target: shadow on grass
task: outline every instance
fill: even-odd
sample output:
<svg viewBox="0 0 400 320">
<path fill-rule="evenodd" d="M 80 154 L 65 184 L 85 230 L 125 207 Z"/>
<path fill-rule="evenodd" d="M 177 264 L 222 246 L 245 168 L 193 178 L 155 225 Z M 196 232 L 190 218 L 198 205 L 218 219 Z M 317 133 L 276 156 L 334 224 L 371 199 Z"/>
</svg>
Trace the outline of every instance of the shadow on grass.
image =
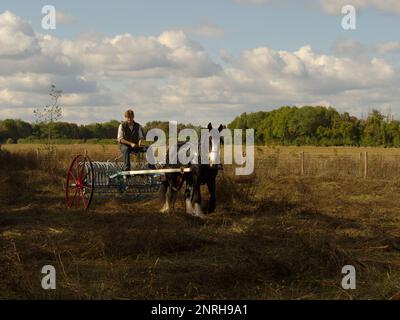
<svg viewBox="0 0 400 320">
<path fill-rule="evenodd" d="M 312 236 L 302 228 L 303 215 L 294 216 L 287 209 L 296 209 L 295 205 L 282 207 L 271 200 L 259 207 L 270 209 L 247 213 L 243 207 L 241 213 L 233 215 L 224 211 L 210 216 L 204 221 L 193 220 L 182 213 L 166 216 L 154 210 L 158 205 L 157 201 L 130 203 L 111 202 L 102 207 L 97 205 L 93 211 L 67 210 L 50 198 L 46 203 L 54 203 L 55 207 L 49 208 L 37 207 L 3 213 L 0 217 L 1 232 L 5 240 L 1 248 L 6 254 L 1 258 L 6 291 L 2 290 L 2 296 L 47 298 L 40 286 L 40 266 L 53 263 L 60 272 L 59 288 L 52 298 L 113 298 L 118 297 L 141 298 L 274 298 L 291 297 L 288 289 L 294 285 L 299 291 L 309 292 L 308 284 L 325 279 L 336 280 L 340 275 L 341 267 L 345 264 L 357 264 L 356 259 L 337 246 L 337 239 L 317 232 Z M 231 225 L 240 223 L 242 218 L 254 216 L 258 217 L 247 225 L 243 232 L 238 233 L 230 232 Z M 317 212 L 308 217 L 315 224 L 326 224 L 326 216 Z M 279 223 L 279 217 L 291 219 L 291 225 L 300 228 L 291 230 Z M 224 214 L 231 221 L 227 224 L 218 223 Z M 277 293 L 275 288 L 283 285 L 284 289 Z M 11 272 L 14 267 L 21 271 L 16 274 Z M 20 281 L 24 281 L 30 285 L 24 286 Z"/>
<path fill-rule="evenodd" d="M 159 214 L 160 203 L 156 200 L 133 201 L 117 199 L 95 201 L 92 210 L 66 209 L 60 185 L 44 172 L 28 181 L 20 172 L 20 180 L 9 180 L 15 191 L 9 192 L 0 213 L 0 275 L 0 298 L 57 298 L 97 299 L 126 298 L 138 299 L 211 298 L 247 299 L 348 298 L 340 289 L 341 269 L 346 263 L 356 266 L 365 288 L 352 294 L 356 297 L 394 296 L 399 275 L 387 269 L 394 265 L 384 250 L 395 253 L 398 247 L 398 238 L 378 226 L 374 226 L 371 241 L 365 242 L 365 236 L 340 232 L 345 229 L 363 230 L 369 228 L 368 222 L 354 218 L 335 216 L 316 205 L 307 207 L 311 186 L 294 179 L 273 181 L 274 190 L 255 190 L 256 182 L 250 179 L 236 182 L 226 177 L 220 177 L 218 188 L 218 210 L 203 221 L 185 215 L 182 202 L 178 201 L 176 213 L 169 215 Z M 47 264 L 55 265 L 57 272 L 57 290 L 49 292 L 41 289 L 41 267 Z M 365 257 L 371 260 L 388 263 L 383 266 L 377 263 L 365 265 Z M 377 253 L 367 247 L 384 247 Z M 386 283 L 381 290 L 373 283 Z M 390 274 L 391 282 L 385 281 L 385 274 Z M 27 191 L 20 197 L 20 188 Z"/>
</svg>

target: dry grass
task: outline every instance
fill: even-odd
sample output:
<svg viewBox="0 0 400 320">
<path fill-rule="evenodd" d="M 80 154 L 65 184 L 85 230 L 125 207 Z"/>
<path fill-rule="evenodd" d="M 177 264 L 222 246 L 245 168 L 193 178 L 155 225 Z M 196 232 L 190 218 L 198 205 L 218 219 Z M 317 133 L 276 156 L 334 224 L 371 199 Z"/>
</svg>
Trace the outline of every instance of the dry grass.
<svg viewBox="0 0 400 320">
<path fill-rule="evenodd" d="M 59 149 L 52 168 L 45 164 L 43 155 L 27 149 L 1 154 L 0 227 L 0 298 L 7 298 L 150 299 L 185 298 L 189 299 L 222 298 L 257 299 L 400 299 L 400 223 L 398 194 L 400 185 L 396 180 L 365 179 L 327 175 L 302 177 L 286 174 L 265 174 L 272 169 L 259 162 L 254 176 L 243 178 L 234 177 L 230 167 L 225 167 L 223 174 L 218 177 L 218 210 L 204 221 L 193 219 L 183 213 L 183 202 L 179 200 L 176 215 L 158 214 L 159 204 L 157 200 L 132 201 L 114 198 L 94 202 L 92 209 L 87 212 L 66 209 L 63 200 L 63 186 L 64 170 L 73 155 L 86 148 L 94 159 L 102 159 L 119 154 L 115 149 L 102 150 L 101 146 L 66 146 Z M 57 290 L 47 291 L 41 289 L 41 266 L 51 264 L 57 268 Z M 341 288 L 341 267 L 352 263 L 357 269 L 357 290 L 346 291 Z M 257 157 L 266 158 L 265 150 L 257 150 Z"/>
</svg>

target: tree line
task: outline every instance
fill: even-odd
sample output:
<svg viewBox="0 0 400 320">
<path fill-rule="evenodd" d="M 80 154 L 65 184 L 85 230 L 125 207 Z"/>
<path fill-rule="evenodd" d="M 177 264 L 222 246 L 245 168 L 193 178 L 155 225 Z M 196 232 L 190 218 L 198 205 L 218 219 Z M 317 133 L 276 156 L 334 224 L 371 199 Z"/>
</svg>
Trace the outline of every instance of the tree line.
<svg viewBox="0 0 400 320">
<path fill-rule="evenodd" d="M 255 128 L 255 144 L 266 145 L 272 144 L 281 145 L 306 145 L 329 146 L 385 146 L 400 147 L 400 122 L 384 115 L 378 110 L 371 111 L 366 119 L 360 119 L 346 112 L 340 113 L 332 107 L 314 106 L 295 107 L 291 106 L 285 106 L 278 109 L 267 112 L 244 113 L 237 117 L 227 126 L 231 129 L 244 129 Z M 116 120 L 103 123 L 97 123 L 82 125 L 65 122 L 36 123 L 32 124 L 21 120 L 8 119 L 0 121 L 0 143 L 12 143 L 45 140 L 50 129 L 54 139 L 76 139 L 84 141 L 95 139 L 116 139 L 117 129 L 120 122 Z M 148 123 L 143 127 L 146 132 L 153 128 L 158 128 L 168 133 L 168 121 L 153 121 Z M 199 130 L 199 128 L 190 124 L 178 124 L 178 130 L 185 128 L 193 128 Z"/>
<path fill-rule="evenodd" d="M 334 146 L 375 146 L 400 147 L 400 121 L 394 120 L 392 116 L 386 116 L 377 110 L 372 110 L 366 119 L 360 119 L 354 116 L 351 116 L 348 112 L 340 113 L 332 107 L 316 106 L 307 106 L 301 107 L 285 106 L 272 111 L 264 112 L 244 113 L 234 119 L 228 126 L 231 129 L 237 128 L 242 129 L 255 128 L 255 144 L 262 144 Z"/>
<path fill-rule="evenodd" d="M 48 123 L 44 122 L 36 123 L 32 124 L 18 119 L 8 119 L 4 120 L 0 120 L 0 143 L 35 142 L 39 140 L 46 140 L 48 137 L 48 132 L 52 131 L 52 139 L 59 140 L 79 140 L 84 141 L 96 139 L 100 140 L 111 139 L 116 139 L 117 135 L 117 131 L 120 121 L 114 120 L 108 122 L 83 125 L 79 125 L 74 123 L 64 122 L 52 122 Z M 165 121 L 153 121 L 147 123 L 144 127 L 145 132 L 153 128 L 159 128 L 168 134 L 168 127 L 169 123 Z M 184 128 L 197 128 L 190 124 L 180 124 L 178 126 L 178 131 Z"/>
</svg>

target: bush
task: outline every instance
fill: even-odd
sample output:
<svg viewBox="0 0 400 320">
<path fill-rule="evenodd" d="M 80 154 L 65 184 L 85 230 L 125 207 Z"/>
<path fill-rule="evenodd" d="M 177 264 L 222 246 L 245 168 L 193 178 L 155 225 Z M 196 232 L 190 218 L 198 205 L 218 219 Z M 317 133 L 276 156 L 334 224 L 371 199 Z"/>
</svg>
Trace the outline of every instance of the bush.
<svg viewBox="0 0 400 320">
<path fill-rule="evenodd" d="M 15 142 L 12 138 L 8 138 L 6 141 L 6 144 L 14 144 Z"/>
</svg>

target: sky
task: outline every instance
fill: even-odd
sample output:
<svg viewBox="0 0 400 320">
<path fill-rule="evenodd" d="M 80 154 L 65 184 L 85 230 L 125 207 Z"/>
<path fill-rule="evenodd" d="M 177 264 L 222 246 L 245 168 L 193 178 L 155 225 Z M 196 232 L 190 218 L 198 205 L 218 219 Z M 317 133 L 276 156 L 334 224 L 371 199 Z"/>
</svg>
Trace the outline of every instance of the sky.
<svg viewBox="0 0 400 320">
<path fill-rule="evenodd" d="M 0 119 L 17 118 L 27 121 L 34 121 L 33 109 L 49 104 L 49 89 L 52 83 L 64 92 L 59 103 L 63 110 L 63 121 L 82 123 L 104 122 L 113 119 L 122 120 L 124 110 L 134 108 L 137 121 L 143 123 L 154 120 L 171 120 L 199 125 L 228 123 L 243 112 L 266 111 L 285 105 L 326 105 L 357 116 L 364 116 L 374 108 L 400 117 L 400 81 L 399 72 L 400 38 L 400 0 L 390 0 L 161 0 L 68 1 L 64 0 L 41 1 L 1 0 L 0 5 Z M 345 4 L 354 6 L 356 15 L 356 30 L 345 30 L 342 26 L 342 8 Z M 42 28 L 42 7 L 50 4 L 56 9 L 56 29 L 50 30 Z"/>
</svg>

